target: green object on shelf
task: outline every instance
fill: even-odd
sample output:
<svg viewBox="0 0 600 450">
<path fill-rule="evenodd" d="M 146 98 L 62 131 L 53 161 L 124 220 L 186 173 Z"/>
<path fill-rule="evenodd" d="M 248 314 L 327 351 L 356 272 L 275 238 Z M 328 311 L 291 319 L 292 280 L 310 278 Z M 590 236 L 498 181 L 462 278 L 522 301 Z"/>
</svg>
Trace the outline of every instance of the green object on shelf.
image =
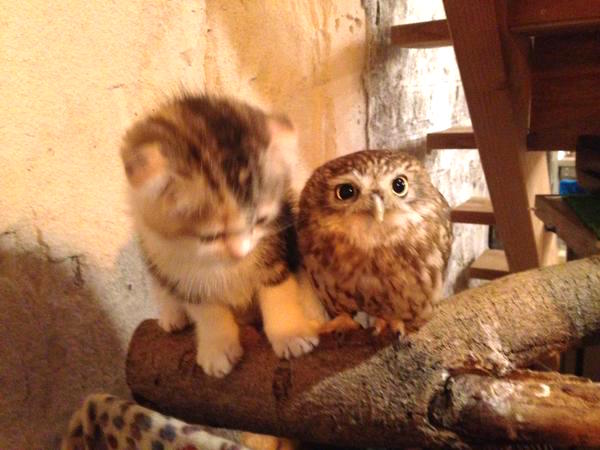
<svg viewBox="0 0 600 450">
<path fill-rule="evenodd" d="M 600 239 L 600 195 L 584 194 L 586 195 L 570 195 L 563 197 L 564 201 L 568 204 L 582 222 L 595 233 L 598 239 Z"/>
</svg>

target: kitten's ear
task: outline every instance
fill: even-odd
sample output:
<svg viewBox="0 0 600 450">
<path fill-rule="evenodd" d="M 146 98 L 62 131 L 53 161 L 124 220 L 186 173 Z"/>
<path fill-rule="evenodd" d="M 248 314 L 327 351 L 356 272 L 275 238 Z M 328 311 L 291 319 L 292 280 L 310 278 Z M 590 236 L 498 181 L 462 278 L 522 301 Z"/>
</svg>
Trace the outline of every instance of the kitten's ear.
<svg viewBox="0 0 600 450">
<path fill-rule="evenodd" d="M 281 115 L 270 115 L 267 120 L 268 126 L 271 136 L 271 141 L 267 153 L 267 159 L 270 165 L 283 165 L 284 170 L 293 170 L 297 163 L 298 155 L 298 140 L 297 133 L 292 123 L 287 116 Z M 277 169 L 277 167 L 272 168 Z"/>
<path fill-rule="evenodd" d="M 124 165 L 126 174 L 129 182 L 133 188 L 138 189 L 143 187 L 151 189 L 163 184 L 166 180 L 167 176 L 167 160 L 161 150 L 161 144 L 155 141 L 135 146 L 124 145 L 121 151 L 121 155 Z"/>
<path fill-rule="evenodd" d="M 302 162 L 299 156 L 298 141 L 298 136 L 293 124 L 287 116 L 281 115 L 272 115 L 268 117 L 268 125 L 271 135 L 271 143 L 267 152 L 267 163 L 272 173 L 280 173 L 284 172 L 290 176 L 291 187 L 295 192 L 299 193 L 308 177 L 308 173 L 307 169 Z"/>
</svg>

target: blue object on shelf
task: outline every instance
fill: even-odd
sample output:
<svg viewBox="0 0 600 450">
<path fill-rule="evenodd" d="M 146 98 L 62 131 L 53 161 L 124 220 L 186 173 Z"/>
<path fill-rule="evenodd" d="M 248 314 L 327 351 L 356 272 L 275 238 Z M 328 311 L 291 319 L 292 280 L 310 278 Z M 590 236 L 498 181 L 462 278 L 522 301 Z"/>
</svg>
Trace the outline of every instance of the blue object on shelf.
<svg viewBox="0 0 600 450">
<path fill-rule="evenodd" d="M 566 178 L 559 181 L 559 194 L 561 195 L 578 194 L 582 194 L 588 192 L 580 186 L 577 182 L 577 180 L 573 179 Z"/>
</svg>

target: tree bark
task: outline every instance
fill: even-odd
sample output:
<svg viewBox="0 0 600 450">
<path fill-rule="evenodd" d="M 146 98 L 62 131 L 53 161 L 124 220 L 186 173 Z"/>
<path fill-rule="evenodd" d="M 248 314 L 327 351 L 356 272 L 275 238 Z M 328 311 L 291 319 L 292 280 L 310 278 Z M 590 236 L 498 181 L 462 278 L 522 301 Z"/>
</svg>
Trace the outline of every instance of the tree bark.
<svg viewBox="0 0 600 450">
<path fill-rule="evenodd" d="M 478 374 L 463 374 L 452 378 L 444 390 L 432 404 L 431 417 L 435 422 L 475 439 L 495 442 L 509 439 L 515 441 L 540 442 L 549 442 L 554 445 L 570 447 L 574 446 L 595 447 L 600 446 L 600 384 L 584 379 L 548 372 L 516 371 L 502 378 Z"/>
<path fill-rule="evenodd" d="M 572 412 L 562 395 L 575 381 L 555 374 L 554 384 L 542 382 L 532 374 L 510 379 L 510 374 L 552 351 L 562 351 L 600 332 L 600 257 L 596 256 L 560 265 L 510 275 L 451 297 L 439 305 L 431 321 L 417 332 L 399 340 L 373 337 L 367 332 L 360 331 L 343 336 L 324 336 L 320 345 L 313 353 L 291 361 L 277 360 L 264 336 L 249 327 L 241 333 L 246 355 L 233 373 L 222 379 L 207 378 L 194 363 L 195 350 L 192 330 L 170 335 L 161 331 L 153 320 L 144 321 L 134 333 L 127 358 L 127 380 L 136 398 L 155 409 L 192 422 L 293 437 L 306 441 L 349 446 L 445 446 L 470 448 L 491 439 L 496 443 L 527 442 L 564 443 L 568 433 L 551 433 L 555 428 L 576 426 L 570 423 L 542 422 L 544 403 L 533 403 L 530 409 L 524 408 L 533 393 L 541 391 L 540 383 L 547 383 L 552 394 L 549 399 L 556 417 L 568 417 Z M 495 413 L 484 414 L 486 393 L 495 392 L 497 387 L 513 392 L 505 412 L 515 422 L 507 424 Z M 598 384 L 585 384 L 587 398 L 600 398 Z M 598 427 L 598 415 L 591 414 L 580 425 Z M 592 441 L 582 436 L 580 442 L 590 445 Z M 527 426 L 518 426 L 520 418 L 525 418 Z M 577 399 L 578 386 L 571 399 Z"/>
</svg>

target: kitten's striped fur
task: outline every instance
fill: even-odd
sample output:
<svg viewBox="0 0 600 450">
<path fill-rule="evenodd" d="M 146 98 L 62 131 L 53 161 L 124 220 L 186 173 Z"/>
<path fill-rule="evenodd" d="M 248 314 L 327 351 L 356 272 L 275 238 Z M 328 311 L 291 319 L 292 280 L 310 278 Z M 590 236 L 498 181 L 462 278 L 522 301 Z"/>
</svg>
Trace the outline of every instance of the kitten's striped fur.
<svg viewBox="0 0 600 450">
<path fill-rule="evenodd" d="M 131 203 L 134 220 L 152 280 L 154 295 L 161 309 L 159 322 L 168 332 L 183 327 L 189 319 L 196 323 L 198 338 L 198 362 L 209 375 L 225 376 L 242 354 L 236 320 L 252 311 L 257 298 L 261 309 L 266 333 L 279 356 L 299 355 L 313 348 L 317 340 L 302 311 L 297 283 L 292 274 L 297 268 L 296 238 L 294 226 L 294 195 L 292 188 L 291 168 L 295 166 L 295 133 L 288 119 L 268 115 L 254 107 L 231 99 L 207 96 L 186 96 L 172 100 L 137 123 L 126 133 L 121 153 L 131 190 Z"/>
</svg>

